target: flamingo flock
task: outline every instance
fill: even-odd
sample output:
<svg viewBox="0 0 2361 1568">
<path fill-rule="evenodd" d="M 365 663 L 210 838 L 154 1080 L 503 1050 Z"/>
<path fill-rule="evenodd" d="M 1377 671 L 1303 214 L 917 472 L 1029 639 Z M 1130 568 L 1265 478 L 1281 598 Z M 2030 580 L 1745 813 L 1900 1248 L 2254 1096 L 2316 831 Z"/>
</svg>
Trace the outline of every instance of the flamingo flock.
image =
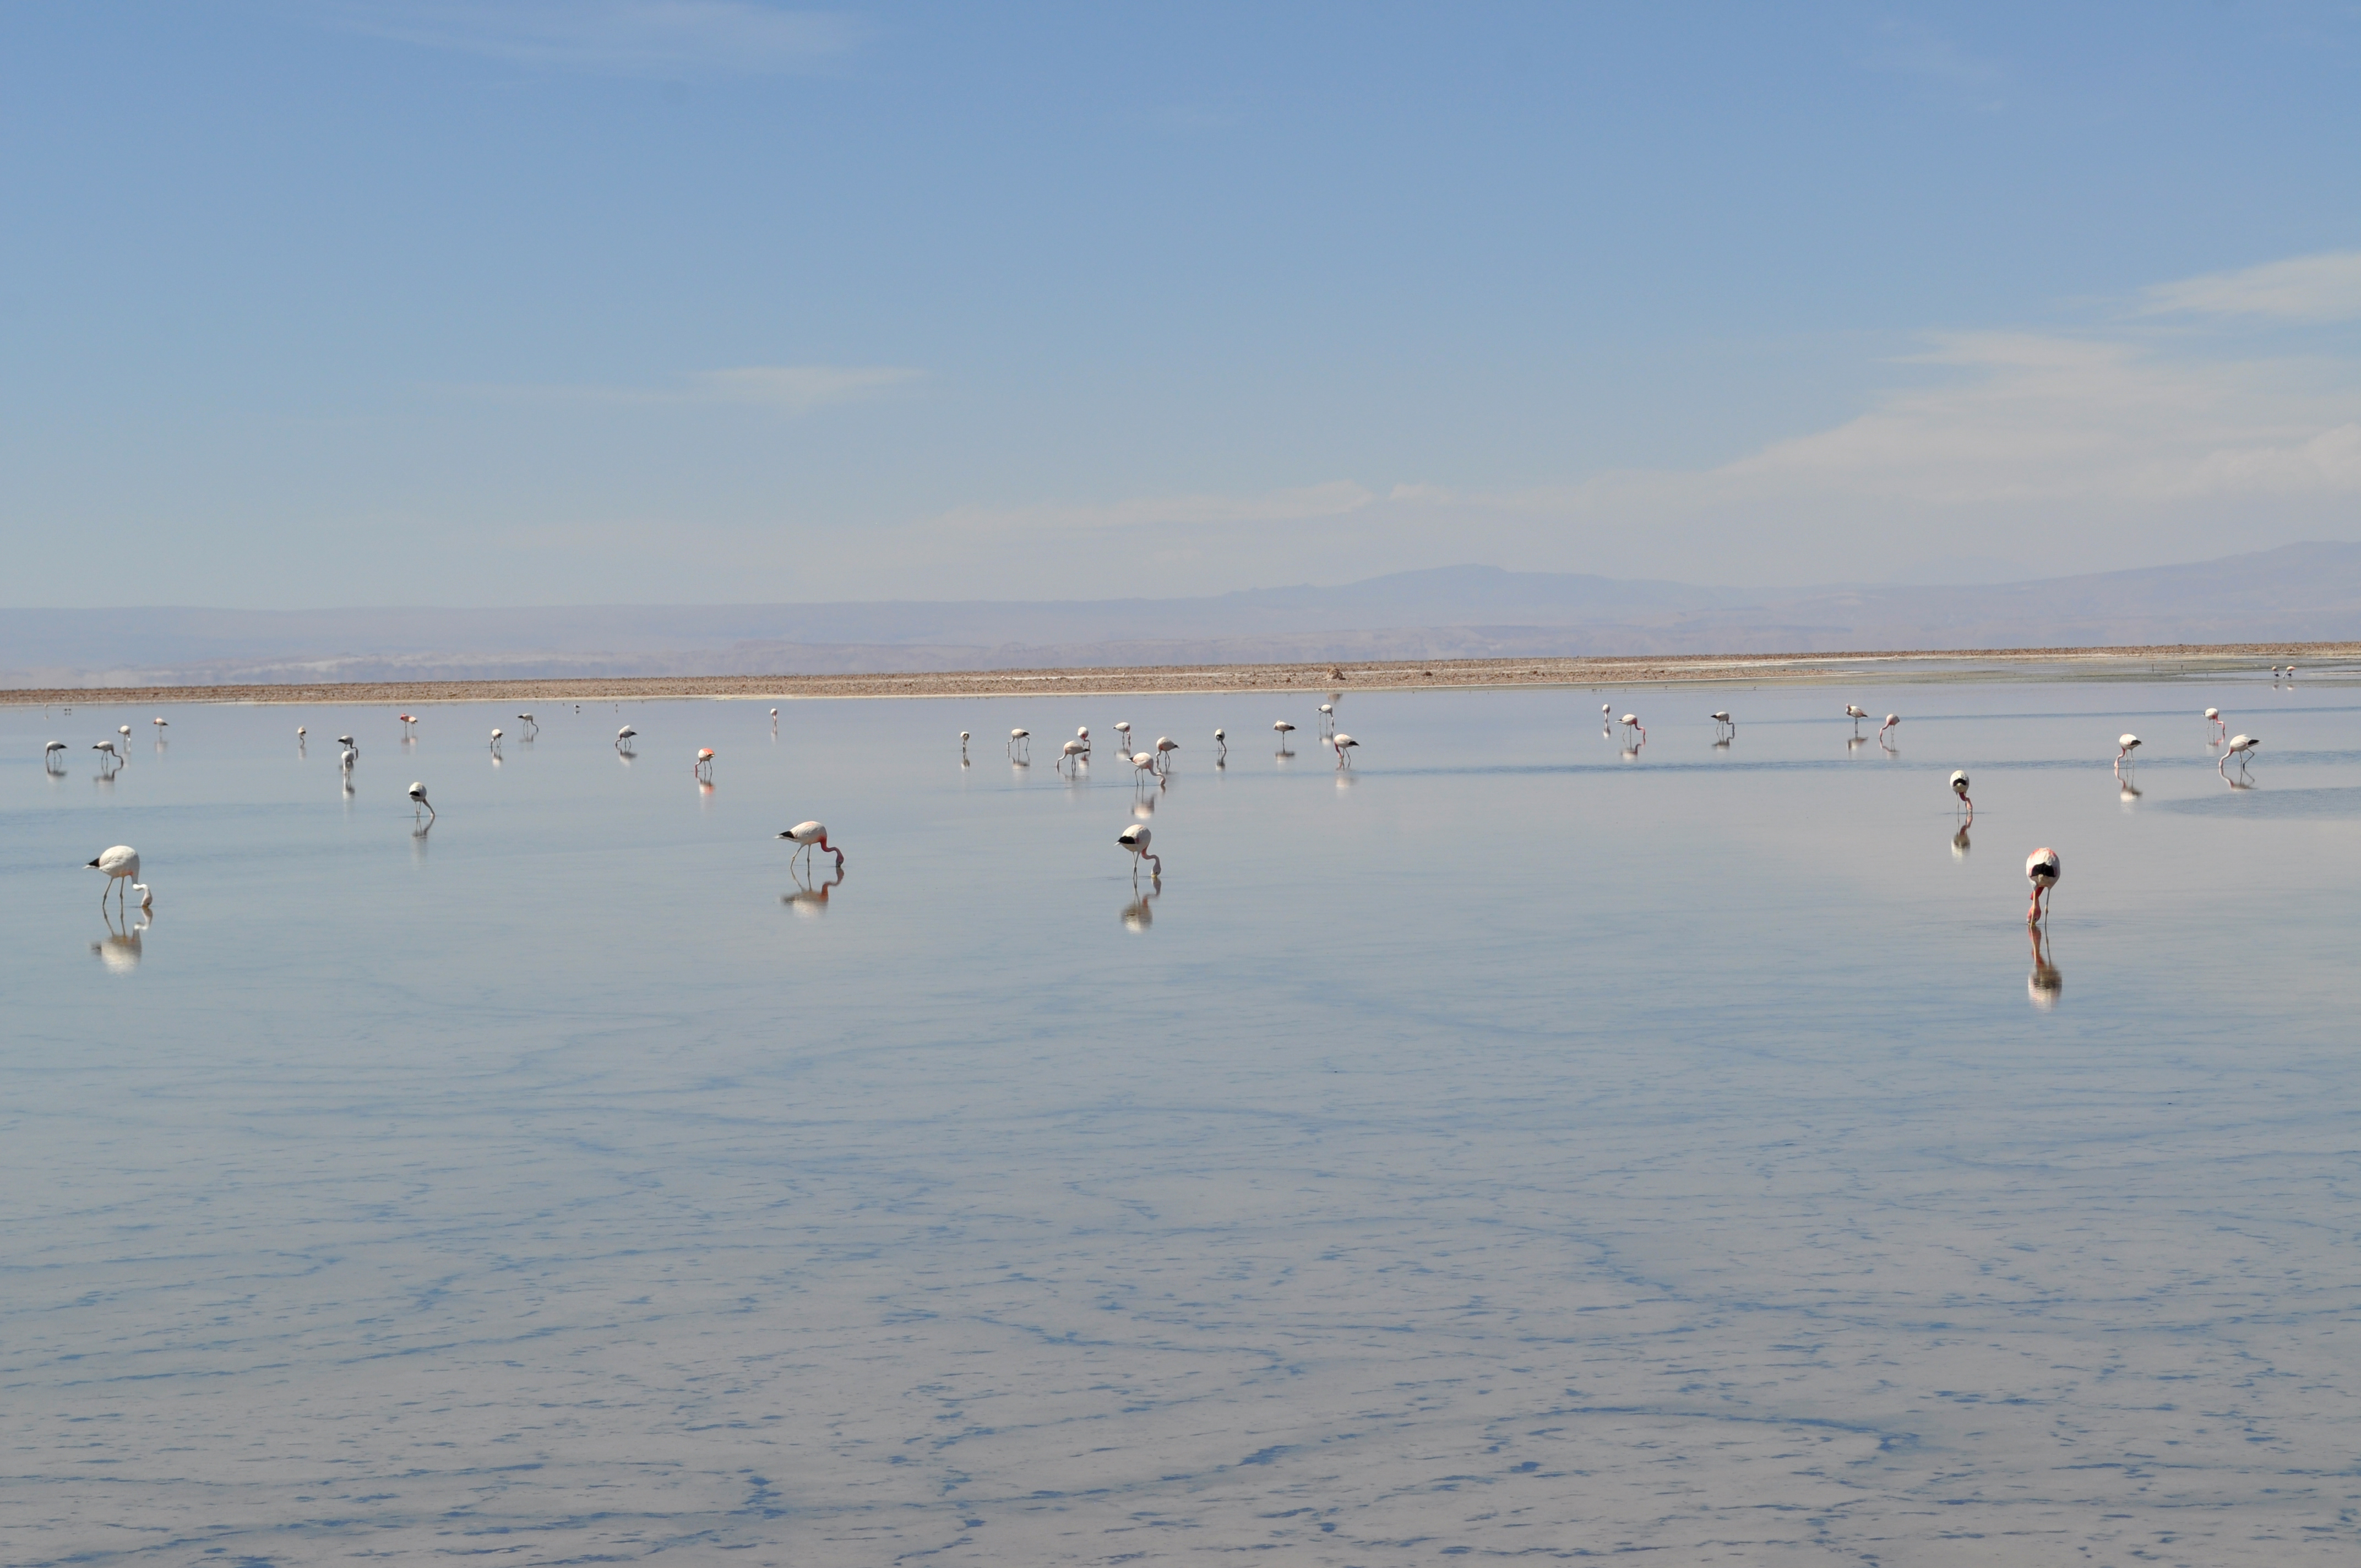
<svg viewBox="0 0 2361 1568">
<path fill-rule="evenodd" d="M 112 896 L 119 909 L 135 894 L 143 911 L 152 913 L 152 891 L 140 878 L 140 853 L 127 845 L 113 845 L 86 864 L 103 873 L 102 905 Z M 1147 748 L 1131 751 L 1133 725 L 1121 719 L 1113 726 L 1120 754 L 1132 764 L 1137 787 L 1161 786 L 1170 778 L 1180 742 L 1161 734 Z M 2208 706 L 2201 714 L 2208 729 L 2207 749 L 2222 747 L 2216 770 L 2227 780 L 2234 763 L 2240 776 L 2233 787 L 2244 787 L 2261 740 L 2246 732 L 2233 734 L 2220 708 Z M 2048 914 L 2051 894 L 2063 875 L 2059 851 L 2045 845 L 2027 856 L 2028 925 L 2039 927 Z M 790 861 L 808 868 L 815 852 L 831 854 L 840 883 L 847 857 L 822 822 L 807 819 L 775 835 L 792 847 Z M 1159 885 L 1163 862 L 1146 822 L 1134 822 L 1117 836 L 1117 845 L 1129 852 L 1135 883 L 1143 866 Z M 1334 700 L 1317 705 L 1320 739 L 1334 753 L 1339 774 L 1351 768 L 1361 741 L 1338 729 Z M 1060 749 L 1057 770 L 1071 782 L 1079 782 L 1093 756 L 1091 729 L 1082 725 Z M 1954 852 L 1963 854 L 1975 811 L 1967 772 L 1952 771 L 1948 784 L 1964 816 L 1954 839 Z M 121 725 L 114 738 L 92 743 L 105 779 L 127 762 L 129 725 Z M 422 835 L 439 817 L 423 781 L 412 781 L 406 793 Z M 354 734 L 340 734 L 338 763 L 349 796 L 361 744 Z M 2127 730 L 2118 736 L 2113 768 L 2121 779 L 2145 742 Z M 1008 730 L 1006 755 L 1016 767 L 1029 764 L 1029 730 L 1018 726 Z M 1726 747 L 1737 733 L 1736 718 L 1727 709 L 1709 713 L 1717 747 Z M 1619 719 L 1635 755 L 1649 735 L 1637 712 L 1624 712 Z M 709 793 L 717 752 L 703 746 L 694 753 L 693 773 Z M 55 775 L 60 769 L 68 742 L 51 740 L 43 744 L 44 770 Z M 1280 760 L 1288 758 L 1295 723 L 1282 718 L 1271 721 Z M 615 749 L 628 760 L 639 730 L 626 723 L 615 731 Z M 1850 702 L 1843 709 L 1857 740 L 1869 711 Z M 1889 712 L 1875 737 L 1885 749 L 1903 718 Z M 1213 729 L 1216 769 L 1227 762 L 1227 729 Z M 397 715 L 404 742 L 415 742 L 419 719 L 408 713 Z M 489 730 L 489 749 L 497 766 L 505 732 L 496 726 Z M 520 712 L 525 740 L 536 737 L 539 726 L 533 712 Z M 1601 704 L 1602 724 L 1611 735 L 1616 719 L 1613 704 Z M 961 766 L 969 765 L 970 730 L 959 733 Z M 159 715 L 151 720 L 160 752 L 168 719 Z M 2292 679 L 2293 667 L 2273 670 L 2276 680 Z M 297 726 L 299 753 L 308 739 L 308 728 Z M 1143 816 L 1156 805 L 1151 799 L 1136 807 Z M 2126 800 L 2136 794 L 2125 779 Z"/>
</svg>

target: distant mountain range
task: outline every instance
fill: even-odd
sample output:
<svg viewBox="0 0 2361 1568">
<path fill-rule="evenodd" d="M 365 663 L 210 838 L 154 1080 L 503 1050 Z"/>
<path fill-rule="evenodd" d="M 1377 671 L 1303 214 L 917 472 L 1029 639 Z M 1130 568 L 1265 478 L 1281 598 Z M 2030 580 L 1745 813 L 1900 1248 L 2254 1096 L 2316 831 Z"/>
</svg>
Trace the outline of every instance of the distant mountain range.
<svg viewBox="0 0 2361 1568">
<path fill-rule="evenodd" d="M 1391 575 L 1338 587 L 1255 589 L 1198 598 L 1020 602 L 964 601 L 467 609 L 377 609 L 247 611 L 168 608 L 120 611 L 0 609 L 0 686 L 264 684 L 297 682 L 850 673 L 873 671 L 1706 652 L 1784 652 L 2220 642 L 2361 641 L 2361 543 L 2305 543 L 2195 564 L 2006 584 L 1754 590 L 1465 565 Z"/>
</svg>

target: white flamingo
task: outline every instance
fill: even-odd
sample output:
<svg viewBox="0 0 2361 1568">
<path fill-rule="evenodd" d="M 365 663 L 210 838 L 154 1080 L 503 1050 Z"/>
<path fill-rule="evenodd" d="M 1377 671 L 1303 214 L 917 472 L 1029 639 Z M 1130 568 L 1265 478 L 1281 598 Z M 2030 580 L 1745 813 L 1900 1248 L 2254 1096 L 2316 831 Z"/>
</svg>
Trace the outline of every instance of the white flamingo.
<svg viewBox="0 0 2361 1568">
<path fill-rule="evenodd" d="M 1113 727 L 1119 738 L 1119 745 L 1122 754 L 1126 756 L 1130 755 L 1131 726 L 1128 721 L 1117 721 Z"/>
<path fill-rule="evenodd" d="M 1150 778 L 1156 775 L 1156 755 L 1148 751 L 1132 754 L 1130 761 L 1135 769 L 1135 784 L 1143 784 Z"/>
<path fill-rule="evenodd" d="M 1360 744 L 1347 733 L 1336 732 L 1330 740 L 1336 753 L 1338 768 L 1350 767 L 1350 751 Z"/>
<path fill-rule="evenodd" d="M 1889 712 L 1876 735 L 1881 746 L 1885 743 L 1884 739 L 1888 732 L 1896 728 L 1901 720 L 1898 715 Z"/>
<path fill-rule="evenodd" d="M 1950 787 L 1956 797 L 1968 810 L 1971 817 L 1973 809 L 1969 792 L 1969 776 L 1962 771 L 1955 771 L 1950 777 Z"/>
<path fill-rule="evenodd" d="M 964 729 L 960 732 L 959 737 L 961 751 L 961 759 L 963 763 L 968 761 L 968 747 L 972 737 L 970 732 Z"/>
<path fill-rule="evenodd" d="M 1646 740 L 1646 731 L 1635 713 L 1627 713 L 1620 716 L 1620 724 L 1625 728 L 1635 731 L 1641 743 L 1644 743 Z"/>
<path fill-rule="evenodd" d="M 1736 727 L 1730 714 L 1726 711 L 1716 711 L 1709 716 L 1717 725 L 1718 735 L 1726 731 L 1728 736 L 1734 737 Z"/>
<path fill-rule="evenodd" d="M 2044 846 L 2032 852 L 2026 862 L 2026 873 L 2032 886 L 2032 900 L 2028 909 L 2028 924 L 2037 923 L 2046 912 L 2044 902 L 2045 895 L 2061 878 L 2061 861 L 2057 850 Z"/>
<path fill-rule="evenodd" d="M 1217 728 L 1213 733 L 1213 737 L 1219 749 L 1217 760 L 1226 758 L 1226 737 L 1224 729 Z"/>
<path fill-rule="evenodd" d="M 489 746 L 489 751 L 496 756 L 500 753 L 500 744 L 503 735 L 502 729 L 496 727 L 490 732 Z"/>
<path fill-rule="evenodd" d="M 407 796 L 413 801 L 414 808 L 414 819 L 418 817 L 420 810 L 423 810 L 430 824 L 434 818 L 436 814 L 429 799 L 426 786 L 421 782 L 414 781 L 408 788 Z"/>
<path fill-rule="evenodd" d="M 2259 739 L 2241 733 L 2232 738 L 2226 750 L 2217 763 L 2217 772 L 2225 775 L 2226 762 L 2234 757 L 2238 758 L 2244 769 L 2259 745 Z"/>
<path fill-rule="evenodd" d="M 1856 705 L 1848 704 L 1844 711 L 1846 716 L 1854 721 L 1854 733 L 1858 734 L 1860 722 L 1869 717 L 1867 712 Z"/>
<path fill-rule="evenodd" d="M 63 764 L 62 753 L 68 749 L 67 743 L 61 740 L 51 740 L 46 743 L 44 750 L 44 759 L 45 768 L 53 771 Z"/>
<path fill-rule="evenodd" d="M 1115 841 L 1133 854 L 1133 873 L 1135 880 L 1141 860 L 1150 862 L 1152 879 L 1160 881 L 1160 858 L 1150 851 L 1152 831 L 1147 825 L 1136 823 L 1126 828 Z"/>
<path fill-rule="evenodd" d="M 1282 719 L 1274 721 L 1272 728 L 1279 739 L 1280 751 L 1285 754 L 1289 738 L 1297 728 L 1291 722 Z"/>
<path fill-rule="evenodd" d="M 1007 753 L 1010 761 L 1029 763 L 1029 730 L 1019 728 L 1011 729 L 1007 748 Z M 1025 754 L 1021 758 L 1016 754 L 1021 742 Z"/>
<path fill-rule="evenodd" d="M 534 715 L 529 712 L 521 712 L 518 716 L 519 721 L 529 727 L 524 738 L 529 740 L 537 737 L 538 725 Z"/>
<path fill-rule="evenodd" d="M 101 904 L 103 907 L 109 891 L 118 894 L 118 907 L 122 905 L 121 888 L 136 882 L 140 872 L 140 858 L 137 850 L 125 844 L 109 848 L 86 864 L 88 868 L 101 870 L 107 880 L 103 885 Z"/>
<path fill-rule="evenodd" d="M 702 781 L 711 782 L 711 773 L 715 753 L 712 748 L 701 748 L 697 751 L 692 773 Z"/>
<path fill-rule="evenodd" d="M 630 742 L 639 734 L 633 726 L 626 725 L 620 728 L 617 733 L 616 745 L 619 751 L 626 751 L 630 750 Z"/>
<path fill-rule="evenodd" d="M 1089 748 L 1086 742 L 1077 740 L 1063 743 L 1060 755 L 1055 766 L 1061 774 L 1068 774 L 1068 763 L 1072 763 L 1072 773 L 1070 776 L 1078 776 L 1080 767 L 1089 757 Z"/>
<path fill-rule="evenodd" d="M 2140 738 L 2131 732 L 2125 732 L 2119 736 L 2119 750 L 2115 763 L 2116 772 L 2120 773 L 2122 763 L 2130 757 L 2131 753 L 2142 744 Z"/>
<path fill-rule="evenodd" d="M 803 855 L 808 866 L 811 852 L 814 848 L 835 855 L 837 870 L 841 872 L 845 858 L 842 850 L 829 842 L 827 827 L 817 821 L 806 821 L 778 834 L 778 839 L 789 841 L 797 847 L 791 854 L 791 864 L 797 854 Z"/>
<path fill-rule="evenodd" d="M 1180 749 L 1179 743 L 1167 737 L 1159 736 L 1154 747 L 1159 772 L 1170 772 L 1170 753 Z"/>
<path fill-rule="evenodd" d="M 2215 742 L 2227 739 L 2226 724 L 2218 708 L 2210 707 L 2203 710 L 2203 718 L 2213 727 Z"/>
</svg>

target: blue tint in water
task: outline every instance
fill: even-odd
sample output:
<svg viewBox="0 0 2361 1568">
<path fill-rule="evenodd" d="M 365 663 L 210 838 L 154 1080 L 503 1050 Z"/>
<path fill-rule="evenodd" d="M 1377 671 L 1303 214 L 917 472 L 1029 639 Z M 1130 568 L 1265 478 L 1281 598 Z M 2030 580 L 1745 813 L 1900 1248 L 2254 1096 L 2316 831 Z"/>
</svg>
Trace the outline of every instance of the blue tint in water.
<svg viewBox="0 0 2361 1568">
<path fill-rule="evenodd" d="M 412 748 L 387 710 L 185 707 L 109 782 L 40 772 L 42 740 L 84 744 L 149 712 L 0 713 L 0 869 L 11 1042 L 0 1066 L 7 1250 L 0 1313 L 0 1533 L 23 1563 L 515 1553 L 521 1561 L 720 1553 L 757 1562 L 1170 1560 L 1251 1548 L 1335 1563 L 1651 1548 L 1678 1562 L 2346 1561 L 2354 1541 L 2356 1081 L 2351 1070 L 2357 715 L 2344 691 L 2063 685 L 1345 695 L 1338 719 L 1363 745 L 1341 776 L 1302 696 L 791 703 L 773 740 L 764 704 L 545 705 L 532 743 L 501 708 L 428 707 Z M 88 859 L 115 841 L 142 850 L 154 921 L 104 922 Z M 1106 746 L 1116 718 L 1183 742 L 1172 780 L 1143 790 Z M 2023 924 L 2025 854 L 2046 843 L 2065 858 L 2046 948 Z M 2267 745 L 2234 795 L 2196 711 L 2213 701 Z M 849 858 L 798 878 L 776 830 L 818 817 Z M 1056 744 L 1085 722 L 1103 741 L 1094 778 L 1055 777 Z M 1906 715 L 1889 752 L 1836 717 L 1847 700 Z M 1168 874 L 1135 883 L 1116 833 L 1145 818 Z M 1649 724 L 1638 756 L 1593 727 L 1602 697 Z M 1963 842 L 1947 776 L 1966 768 L 1978 811 Z M 2125 790 L 2109 767 L 2122 729 L 2147 737 Z M 362 738 L 349 797 L 325 735 Z M 402 791 L 417 778 L 441 814 L 422 837 Z M 1031 728 L 1035 764 L 1012 768 L 996 737 Z M 1282 761 L 1268 724 L 1302 726 Z"/>
</svg>

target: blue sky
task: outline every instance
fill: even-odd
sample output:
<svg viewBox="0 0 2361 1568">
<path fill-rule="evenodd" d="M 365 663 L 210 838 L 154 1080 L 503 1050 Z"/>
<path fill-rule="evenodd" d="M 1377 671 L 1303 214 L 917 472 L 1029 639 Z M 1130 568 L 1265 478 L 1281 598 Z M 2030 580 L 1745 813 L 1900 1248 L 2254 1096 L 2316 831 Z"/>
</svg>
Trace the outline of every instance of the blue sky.
<svg viewBox="0 0 2361 1568">
<path fill-rule="evenodd" d="M 2190 559 L 2302 538 L 2361 538 L 2361 6 L 2237 4 L 2098 6 L 872 6 L 817 13 L 730 0 L 410 4 L 376 0 L 74 7 L 0 4 L 0 470 L 1 604 L 483 604 L 1191 594 L 1462 562 L 1741 583 L 1990 578 Z"/>
</svg>

